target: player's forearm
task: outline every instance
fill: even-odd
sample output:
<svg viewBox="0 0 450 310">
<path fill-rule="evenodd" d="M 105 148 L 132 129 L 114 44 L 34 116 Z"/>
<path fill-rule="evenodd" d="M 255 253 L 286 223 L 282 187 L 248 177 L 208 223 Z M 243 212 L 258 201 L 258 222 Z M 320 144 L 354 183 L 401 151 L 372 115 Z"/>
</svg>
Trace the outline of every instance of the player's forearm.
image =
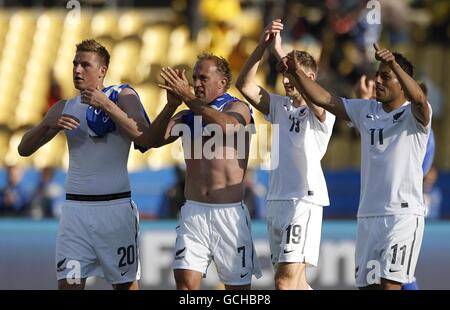
<svg viewBox="0 0 450 310">
<path fill-rule="evenodd" d="M 425 95 L 420 87 L 416 81 L 408 74 L 396 63 L 392 67 L 393 72 L 396 74 L 398 80 L 401 85 L 404 92 L 406 98 L 415 106 L 415 110 L 419 112 L 419 116 L 425 126 L 429 121 L 429 115 L 427 99 Z"/>
<path fill-rule="evenodd" d="M 272 53 L 277 59 L 279 61 L 284 57 L 287 55 L 285 53 L 281 46 L 281 44 L 275 44 L 272 49 Z"/>
<path fill-rule="evenodd" d="M 245 94 L 246 90 L 246 86 L 252 86 L 256 85 L 256 74 L 262 59 L 268 45 L 259 44 L 255 49 L 246 62 L 243 67 L 238 77 L 235 85 L 238 90 Z"/>
<path fill-rule="evenodd" d="M 49 128 L 43 121 L 39 125 L 26 132 L 22 138 L 20 143 L 18 147 L 18 153 L 22 156 L 27 157 L 31 155 L 35 152 L 43 145 L 52 139 L 59 131 L 59 130 Z"/>
<path fill-rule="evenodd" d="M 145 134 L 148 129 L 147 124 L 142 124 L 133 119 L 116 104 L 109 100 L 104 103 L 102 109 L 108 114 L 115 124 L 119 126 L 124 134 L 132 141 L 139 145 L 148 145 L 145 142 Z"/>
<path fill-rule="evenodd" d="M 200 99 L 195 98 L 190 100 L 185 101 L 186 105 L 197 115 L 202 116 L 203 121 L 208 124 L 215 124 L 219 125 L 223 132 L 227 134 L 232 130 L 234 132 L 233 128 L 237 128 L 235 127 L 240 124 L 235 118 L 223 112 L 218 111 L 204 103 L 199 100 Z"/>
<path fill-rule="evenodd" d="M 296 88 L 299 92 L 303 94 L 314 104 L 320 107 L 325 109 L 330 108 L 330 104 L 331 102 L 332 96 L 327 90 L 322 87 L 316 82 L 311 79 L 300 69 L 293 74 L 294 80 L 293 78 L 293 83 Z"/>
<path fill-rule="evenodd" d="M 166 139 L 170 137 L 170 132 L 167 136 L 167 129 L 171 119 L 175 112 L 178 107 L 179 106 L 167 104 L 155 119 L 152 124 L 149 133 L 147 140 L 151 147 L 159 147 L 165 144 Z"/>
<path fill-rule="evenodd" d="M 334 96 L 316 82 L 311 80 L 300 68 L 293 77 L 292 81 L 295 87 L 302 95 L 306 97 L 307 102 L 311 107 L 311 104 L 324 109 L 335 115 L 335 116 L 347 121 L 351 121 L 346 111 L 343 103 L 341 98 Z M 325 120 L 325 115 L 324 111 L 320 112 L 320 110 L 313 111 L 321 122 Z"/>
<path fill-rule="evenodd" d="M 251 105 L 264 114 L 268 114 L 270 110 L 268 100 L 265 95 L 265 90 L 261 88 L 257 85 L 256 78 L 256 74 L 266 49 L 268 45 L 261 42 L 252 53 L 246 62 L 243 67 L 236 83 L 237 88 L 244 96 Z"/>
<path fill-rule="evenodd" d="M 408 74 L 396 63 L 392 68 L 398 79 L 401 85 L 406 97 L 414 103 L 419 104 L 426 104 L 426 97 L 420 87 L 414 79 Z"/>
<path fill-rule="evenodd" d="M 318 119 L 319 121 L 323 123 L 325 121 L 326 117 L 325 109 L 318 106 L 313 103 L 312 102 L 312 101 L 307 98 L 305 98 L 305 100 L 309 108 Z"/>
</svg>

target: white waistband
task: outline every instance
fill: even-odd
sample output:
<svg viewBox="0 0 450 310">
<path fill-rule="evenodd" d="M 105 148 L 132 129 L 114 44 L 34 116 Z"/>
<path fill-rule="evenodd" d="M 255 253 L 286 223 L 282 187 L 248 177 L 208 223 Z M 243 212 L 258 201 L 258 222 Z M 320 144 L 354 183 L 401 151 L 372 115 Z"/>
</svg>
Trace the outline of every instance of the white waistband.
<svg viewBox="0 0 450 310">
<path fill-rule="evenodd" d="M 186 201 L 185 205 L 189 205 L 188 204 L 206 207 L 219 208 L 235 207 L 239 207 L 244 204 L 243 202 L 229 203 L 223 203 L 217 204 L 200 202 L 191 200 L 186 200 Z"/>
</svg>

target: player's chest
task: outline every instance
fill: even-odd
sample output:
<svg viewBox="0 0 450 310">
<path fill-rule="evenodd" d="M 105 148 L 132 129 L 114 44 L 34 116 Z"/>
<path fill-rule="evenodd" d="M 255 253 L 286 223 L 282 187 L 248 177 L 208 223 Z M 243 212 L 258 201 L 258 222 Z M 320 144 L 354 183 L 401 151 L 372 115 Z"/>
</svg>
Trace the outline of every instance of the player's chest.
<svg viewBox="0 0 450 310">
<path fill-rule="evenodd" d="M 282 111 L 279 116 L 278 123 L 280 125 L 280 129 L 284 132 L 290 133 L 294 135 L 297 135 L 302 133 L 306 130 L 309 125 L 309 109 L 306 107 L 296 108 L 290 107 L 285 107 Z"/>
<path fill-rule="evenodd" d="M 411 131 L 408 115 L 409 111 L 405 108 L 394 113 L 386 114 L 381 114 L 368 112 L 363 115 L 362 125 L 360 131 L 362 138 L 362 142 L 372 150 L 383 151 L 390 145 L 394 143 L 405 135 L 407 136 L 409 131 Z"/>
</svg>

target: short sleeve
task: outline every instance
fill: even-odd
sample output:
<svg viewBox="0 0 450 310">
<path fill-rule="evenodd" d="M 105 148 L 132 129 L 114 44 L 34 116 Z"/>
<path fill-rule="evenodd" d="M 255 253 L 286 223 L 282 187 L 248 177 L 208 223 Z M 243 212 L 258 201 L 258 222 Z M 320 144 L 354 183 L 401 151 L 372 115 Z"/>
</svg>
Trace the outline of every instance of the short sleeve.
<svg viewBox="0 0 450 310">
<path fill-rule="evenodd" d="M 431 106 L 429 102 L 427 102 L 428 106 L 429 106 L 430 118 L 429 122 L 426 126 L 422 125 L 416 117 L 411 113 L 419 130 L 424 133 L 428 133 L 431 129 L 432 115 L 432 110 Z M 411 107 L 411 111 L 412 113 L 412 105 Z"/>
<path fill-rule="evenodd" d="M 314 113 L 310 110 L 310 114 L 311 120 L 315 125 L 313 125 L 321 131 L 327 134 L 331 131 L 334 125 L 336 119 L 335 115 L 325 110 L 326 115 L 325 120 L 324 122 L 321 122 Z"/>
<path fill-rule="evenodd" d="M 364 107 L 369 104 L 372 100 L 360 99 L 350 99 L 342 98 L 345 109 L 347 114 L 350 119 L 351 123 L 359 130 L 361 126 L 361 118 L 362 120 L 361 114 Z"/>
<path fill-rule="evenodd" d="M 264 116 L 265 119 L 271 123 L 274 123 L 279 113 L 279 110 L 283 108 L 283 103 L 285 100 L 287 104 L 288 102 L 289 98 L 271 93 L 269 93 L 269 114 L 265 115 Z"/>
</svg>

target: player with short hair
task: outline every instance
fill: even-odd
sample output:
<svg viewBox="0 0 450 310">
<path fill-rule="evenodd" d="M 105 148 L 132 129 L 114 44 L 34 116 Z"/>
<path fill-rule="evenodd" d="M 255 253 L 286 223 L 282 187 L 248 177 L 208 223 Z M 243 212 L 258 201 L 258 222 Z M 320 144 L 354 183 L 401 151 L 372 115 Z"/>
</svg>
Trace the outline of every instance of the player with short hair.
<svg viewBox="0 0 450 310">
<path fill-rule="evenodd" d="M 127 163 L 130 146 L 133 140 L 132 133 L 137 128 L 148 128 L 150 124 L 137 94 L 129 85 L 113 85 L 105 88 L 103 84 L 108 68 L 110 56 L 106 48 L 96 41 L 91 39 L 77 44 L 75 56 L 73 60 L 73 80 L 75 88 L 80 91 L 80 95 L 68 100 L 62 100 L 50 108 L 41 122 L 25 134 L 18 148 L 19 154 L 23 156 L 30 156 L 64 129 L 67 138 L 69 151 L 69 166 L 66 181 L 66 200 L 62 210 L 56 248 L 56 264 L 58 284 L 58 289 L 84 289 L 86 278 L 92 276 L 104 277 L 115 289 L 138 289 L 139 269 L 139 257 L 138 240 L 139 228 L 137 207 L 131 199 L 131 191 L 127 168 Z M 119 117 L 130 119 L 136 128 L 124 128 L 113 119 Z M 113 112 L 97 109 L 98 102 L 106 102 L 113 108 Z"/>
<path fill-rule="evenodd" d="M 177 289 L 200 289 L 202 277 L 206 275 L 209 264 L 214 261 L 220 279 L 225 285 L 225 289 L 250 289 L 252 275 L 261 276 L 260 270 L 252 239 L 249 213 L 243 201 L 244 176 L 247 167 L 251 133 L 247 129 L 253 121 L 250 108 L 247 104 L 227 93 L 231 83 L 231 71 L 228 63 L 224 58 L 205 53 L 198 56 L 193 72 L 193 94 L 184 71 L 167 67 L 163 68 L 161 74 L 166 84 L 158 86 L 167 90 L 167 104 L 153 122 L 153 126 L 164 130 L 153 135 L 151 130 L 143 130 L 136 138 L 140 144 L 147 144 L 151 137 L 156 136 L 155 146 L 159 147 L 174 142 L 182 135 L 183 148 L 186 165 L 186 174 L 185 191 L 186 203 L 181 207 L 179 223 L 176 228 L 177 236 L 174 254 L 173 268 Z M 184 102 L 190 110 L 184 110 L 174 115 L 175 111 Z M 128 122 L 124 118 L 123 125 Z"/>
<path fill-rule="evenodd" d="M 431 109 L 426 96 L 413 78 L 413 65 L 400 53 L 393 53 L 374 44 L 375 50 L 375 57 L 380 63 L 376 76 L 376 100 L 345 99 L 334 96 L 304 74 L 295 55 L 290 55 L 281 62 L 280 67 L 295 76 L 294 85 L 314 103 L 347 121 L 351 121 L 360 132 L 362 152 L 361 169 L 361 193 L 358 211 L 358 225 L 355 259 L 356 265 L 355 277 L 357 286 L 366 289 L 400 289 L 402 283 L 412 282 L 423 236 L 425 207 L 423 198 L 422 185 L 423 177 L 422 166 L 431 125 Z"/>
<path fill-rule="evenodd" d="M 274 53 L 280 59 L 285 56 L 281 46 L 280 32 L 283 28 L 282 20 L 278 19 L 271 22 L 264 30 L 259 43 L 242 69 L 237 81 L 236 86 L 250 103 L 264 115 L 275 126 L 279 126 L 279 135 L 272 135 L 272 167 L 270 172 L 267 198 L 267 222 L 272 261 L 275 271 L 275 289 L 311 289 L 306 280 L 305 266 L 317 266 L 319 255 L 323 206 L 329 205 L 327 188 L 320 161 L 325 154 L 335 120 L 335 116 L 307 100 L 296 89 L 291 82 L 292 76 L 288 73 L 282 74 L 286 96 L 281 96 L 268 92 L 256 84 L 256 74 L 265 51 L 274 43 Z M 313 57 L 306 52 L 294 50 L 290 54 L 295 54 L 302 70 L 311 80 L 315 80 L 317 73 L 317 65 Z"/>
</svg>

